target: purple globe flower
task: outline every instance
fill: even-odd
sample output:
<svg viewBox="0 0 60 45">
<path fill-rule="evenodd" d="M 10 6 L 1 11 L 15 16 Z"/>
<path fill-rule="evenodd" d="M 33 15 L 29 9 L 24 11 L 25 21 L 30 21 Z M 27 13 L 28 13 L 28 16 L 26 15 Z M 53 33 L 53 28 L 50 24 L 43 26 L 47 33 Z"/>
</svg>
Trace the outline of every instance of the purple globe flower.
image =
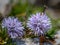
<svg viewBox="0 0 60 45">
<path fill-rule="evenodd" d="M 37 14 L 33 14 L 28 20 L 27 23 L 27 27 L 33 31 L 35 35 L 36 34 L 39 35 L 43 34 L 43 35 L 52 27 L 51 24 L 50 17 L 49 19 L 47 15 L 42 13 L 43 14 L 39 13 L 35 13 Z"/>
<path fill-rule="evenodd" d="M 17 18 L 13 17 L 7 17 L 9 18 L 4 18 L 2 22 L 2 28 L 7 28 L 7 31 L 9 35 L 11 38 L 15 38 L 23 36 L 23 32 L 24 26 L 23 28 L 22 24 Z"/>
</svg>

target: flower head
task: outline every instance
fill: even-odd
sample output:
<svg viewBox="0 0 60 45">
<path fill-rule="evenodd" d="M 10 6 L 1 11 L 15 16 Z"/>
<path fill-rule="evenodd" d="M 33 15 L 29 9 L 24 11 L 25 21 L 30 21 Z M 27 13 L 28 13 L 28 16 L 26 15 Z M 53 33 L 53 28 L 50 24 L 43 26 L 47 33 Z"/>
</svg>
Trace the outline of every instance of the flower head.
<svg viewBox="0 0 60 45">
<path fill-rule="evenodd" d="M 15 38 L 23 36 L 23 32 L 24 26 L 23 28 L 22 24 L 17 18 L 13 17 L 7 17 L 9 18 L 4 18 L 2 22 L 2 26 L 3 28 L 7 28 L 8 31 L 7 31 L 9 35 L 11 38 Z"/>
<path fill-rule="evenodd" d="M 36 15 L 33 14 L 28 20 L 27 23 L 27 27 L 29 27 L 29 30 L 30 28 L 33 32 L 39 34 L 37 35 L 45 34 L 45 32 L 46 32 L 52 27 L 51 24 L 50 17 L 49 19 L 47 15 L 42 13 L 43 14 L 39 13 L 36 13 Z"/>
</svg>

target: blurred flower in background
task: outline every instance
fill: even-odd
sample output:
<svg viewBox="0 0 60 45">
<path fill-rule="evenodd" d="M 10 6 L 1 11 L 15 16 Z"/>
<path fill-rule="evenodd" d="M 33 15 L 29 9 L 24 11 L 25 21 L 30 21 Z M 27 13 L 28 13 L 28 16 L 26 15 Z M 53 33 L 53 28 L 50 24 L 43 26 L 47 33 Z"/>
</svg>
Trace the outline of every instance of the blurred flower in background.
<svg viewBox="0 0 60 45">
<path fill-rule="evenodd" d="M 22 24 L 17 18 L 13 17 L 7 17 L 9 18 L 4 18 L 2 22 L 2 28 L 4 28 L 4 27 L 8 29 L 8 33 L 11 38 L 23 37 L 21 36 L 23 36 L 23 32 L 24 26 L 23 28 Z"/>
<path fill-rule="evenodd" d="M 39 35 L 44 34 L 46 33 L 44 32 L 46 32 L 52 27 L 51 24 L 50 17 L 49 19 L 47 15 L 42 13 L 43 14 L 39 13 L 35 13 L 37 14 L 33 14 L 28 20 L 27 23 L 27 27 L 28 27 L 35 33 Z"/>
</svg>

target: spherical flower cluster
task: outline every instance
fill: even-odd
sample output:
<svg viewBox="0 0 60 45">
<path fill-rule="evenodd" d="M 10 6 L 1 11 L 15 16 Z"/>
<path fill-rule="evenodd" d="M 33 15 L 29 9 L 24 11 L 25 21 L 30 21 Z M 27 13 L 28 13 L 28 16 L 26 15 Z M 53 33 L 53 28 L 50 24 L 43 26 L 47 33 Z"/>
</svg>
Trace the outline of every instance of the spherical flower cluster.
<svg viewBox="0 0 60 45">
<path fill-rule="evenodd" d="M 43 34 L 43 35 L 52 27 L 51 24 L 50 17 L 49 19 L 47 15 L 42 13 L 43 14 L 39 13 L 36 13 L 36 15 L 34 14 L 28 19 L 27 23 L 27 27 L 33 31 L 35 35 L 36 34 L 39 35 Z"/>
<path fill-rule="evenodd" d="M 9 35 L 11 38 L 15 38 L 23 36 L 23 34 L 24 30 L 23 32 L 24 26 L 23 28 L 22 24 L 17 18 L 13 17 L 7 17 L 9 18 L 4 18 L 2 22 L 2 28 L 7 28 L 7 31 Z"/>
</svg>

